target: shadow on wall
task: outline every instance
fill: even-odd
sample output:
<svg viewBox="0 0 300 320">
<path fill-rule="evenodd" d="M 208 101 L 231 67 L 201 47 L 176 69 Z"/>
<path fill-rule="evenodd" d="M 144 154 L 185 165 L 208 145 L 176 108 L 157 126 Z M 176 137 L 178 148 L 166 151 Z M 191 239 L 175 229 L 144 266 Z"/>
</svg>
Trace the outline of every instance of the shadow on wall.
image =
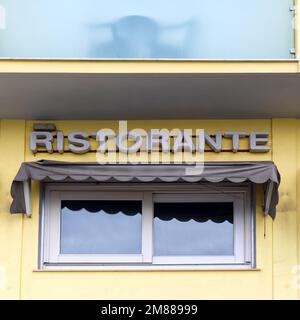
<svg viewBox="0 0 300 320">
<path fill-rule="evenodd" d="M 112 23 L 100 23 L 89 26 L 93 31 L 98 32 L 107 29 L 110 35 L 108 41 L 96 44 L 92 48 L 90 54 L 93 58 L 181 58 L 188 58 L 193 41 L 192 37 L 195 35 L 195 22 L 192 20 L 182 23 L 173 25 L 163 26 L 153 19 L 148 17 L 137 15 L 123 17 Z"/>
</svg>

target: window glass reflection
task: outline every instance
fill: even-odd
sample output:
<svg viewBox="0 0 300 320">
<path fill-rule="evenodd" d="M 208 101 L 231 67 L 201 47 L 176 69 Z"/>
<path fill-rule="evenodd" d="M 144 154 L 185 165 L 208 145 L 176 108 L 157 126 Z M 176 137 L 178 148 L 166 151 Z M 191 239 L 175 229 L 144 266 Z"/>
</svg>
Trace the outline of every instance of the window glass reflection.
<svg viewBox="0 0 300 320">
<path fill-rule="evenodd" d="M 156 256 L 179 255 L 234 255 L 233 242 L 234 238 L 233 231 L 233 203 L 155 203 L 154 208 L 154 252 Z"/>
<path fill-rule="evenodd" d="M 61 202 L 61 243 L 60 252 L 63 254 L 141 254 L 141 225 L 142 201 L 92 201 L 70 200 Z"/>
</svg>

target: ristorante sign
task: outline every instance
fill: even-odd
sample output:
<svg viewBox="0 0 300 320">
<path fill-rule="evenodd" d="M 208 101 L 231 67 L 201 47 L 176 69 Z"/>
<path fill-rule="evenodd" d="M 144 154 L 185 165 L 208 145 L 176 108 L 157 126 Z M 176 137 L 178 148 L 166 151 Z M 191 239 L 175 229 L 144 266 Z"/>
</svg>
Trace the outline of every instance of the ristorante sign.
<svg viewBox="0 0 300 320">
<path fill-rule="evenodd" d="M 70 132 L 66 134 L 62 131 L 56 130 L 55 126 L 44 125 L 36 126 L 30 135 L 30 150 L 34 153 L 41 151 L 45 151 L 49 153 L 57 152 L 63 154 L 66 150 L 76 154 L 83 154 L 89 152 L 94 144 L 92 140 L 96 141 L 97 149 L 96 151 L 102 154 L 115 151 L 119 153 L 124 153 L 128 154 L 140 152 L 150 152 L 159 151 L 163 153 L 175 153 L 180 152 L 199 153 L 203 153 L 208 149 L 214 152 L 218 153 L 223 151 L 224 140 L 227 140 L 227 152 L 229 139 L 230 150 L 235 153 L 240 151 L 241 142 L 247 139 L 249 152 L 262 153 L 269 152 L 271 148 L 269 138 L 271 134 L 267 131 L 223 131 L 217 130 L 212 134 L 207 132 L 203 129 L 174 129 L 170 130 L 166 129 L 152 129 L 148 131 L 139 128 L 127 130 L 127 122 L 120 122 L 118 133 L 109 128 L 103 128 L 96 132 L 76 131 Z"/>
</svg>

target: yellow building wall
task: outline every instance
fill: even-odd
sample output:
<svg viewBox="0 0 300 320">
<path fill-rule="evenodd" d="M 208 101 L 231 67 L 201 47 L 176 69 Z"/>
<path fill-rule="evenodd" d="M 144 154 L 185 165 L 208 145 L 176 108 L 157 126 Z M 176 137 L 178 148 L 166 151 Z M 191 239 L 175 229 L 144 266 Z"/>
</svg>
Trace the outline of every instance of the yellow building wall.
<svg viewBox="0 0 300 320">
<path fill-rule="evenodd" d="M 95 161 L 95 153 L 80 155 L 66 153 L 62 155 L 55 153 L 51 155 L 39 152 L 35 157 L 29 150 L 29 136 L 33 122 L 18 120 L 1 120 L 0 125 L 0 137 L 1 157 L 0 184 L 1 207 L 0 218 L 0 267 L 2 271 L 2 284 L 0 281 L 0 299 L 127 299 L 269 299 L 289 298 L 296 299 L 300 297 L 297 287 L 297 275 L 294 270 L 299 264 L 300 242 L 299 229 L 300 217 L 296 191 L 299 192 L 299 156 L 300 120 L 290 119 L 276 119 L 272 120 L 192 120 L 170 121 L 129 121 L 129 127 L 154 128 L 171 128 L 191 129 L 202 128 L 212 133 L 219 130 L 271 131 L 272 152 L 264 154 L 259 154 L 223 152 L 218 154 L 209 151 L 205 157 L 206 161 L 239 161 L 248 160 L 253 161 L 274 160 L 278 165 L 282 177 L 281 198 L 277 218 L 274 223 L 271 218 L 262 216 L 262 189 L 258 188 L 256 205 L 257 209 L 256 218 L 257 266 L 256 270 L 209 270 L 187 271 L 43 271 L 37 271 L 39 220 L 39 183 L 33 183 L 33 214 L 31 218 L 9 214 L 9 207 L 11 199 L 9 193 L 10 184 L 22 161 L 35 161 L 43 158 L 70 161 Z M 66 134 L 73 130 L 94 131 L 107 127 L 117 129 L 118 121 L 52 121 Z M 230 145 L 226 142 L 224 147 L 230 151 Z"/>
<path fill-rule="evenodd" d="M 297 176 L 299 180 L 297 173 L 297 148 L 299 141 L 297 144 L 297 120 L 293 119 L 279 120 L 275 118 L 272 122 L 273 150 L 273 159 L 282 175 L 282 181 L 280 189 L 280 202 L 277 208 L 277 218 L 273 226 L 273 267 L 274 289 L 274 297 L 281 299 L 290 299 L 297 298 L 297 287 L 293 288 L 293 271 L 297 266 L 298 262 L 297 249 Z"/>
<path fill-rule="evenodd" d="M 10 184 L 16 173 L 21 162 L 24 161 L 25 143 L 24 131 L 25 129 L 25 121 L 21 120 L 13 121 L 0 121 L 0 128 L 0 202 L 0 299 L 16 299 L 20 298 L 21 270 L 23 223 L 24 218 L 19 215 L 8 215 L 11 200 L 10 193 Z"/>
</svg>

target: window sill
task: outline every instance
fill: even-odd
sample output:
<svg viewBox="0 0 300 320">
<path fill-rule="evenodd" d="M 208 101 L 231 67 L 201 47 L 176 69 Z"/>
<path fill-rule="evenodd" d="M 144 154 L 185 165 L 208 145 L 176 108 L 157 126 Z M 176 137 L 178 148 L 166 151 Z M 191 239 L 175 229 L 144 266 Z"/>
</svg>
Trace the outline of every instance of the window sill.
<svg viewBox="0 0 300 320">
<path fill-rule="evenodd" d="M 141 266 L 137 265 L 123 266 L 117 265 L 95 266 L 59 266 L 45 266 L 41 269 L 33 269 L 33 272 L 85 272 L 90 271 L 94 272 L 103 271 L 149 271 L 207 271 L 211 272 L 218 271 L 216 272 L 225 271 L 261 271 L 261 268 L 253 268 L 249 265 L 186 265 L 161 265 Z"/>
</svg>

